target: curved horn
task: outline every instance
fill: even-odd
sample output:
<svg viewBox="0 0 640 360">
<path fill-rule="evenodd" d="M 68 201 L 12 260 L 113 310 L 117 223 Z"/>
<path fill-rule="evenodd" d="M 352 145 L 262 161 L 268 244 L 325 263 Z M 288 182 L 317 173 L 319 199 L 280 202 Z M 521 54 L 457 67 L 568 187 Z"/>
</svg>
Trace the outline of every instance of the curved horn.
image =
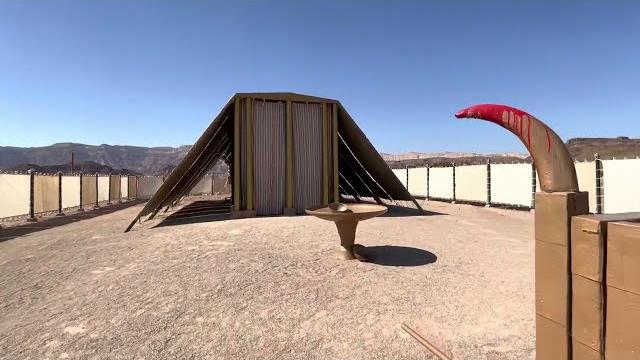
<svg viewBox="0 0 640 360">
<path fill-rule="evenodd" d="M 491 121 L 505 128 L 513 133 L 522 141 L 532 157 L 537 170 L 541 189 L 545 192 L 569 192 L 578 191 L 578 186 L 574 163 L 565 145 L 557 134 L 544 123 L 527 113 L 518 109 L 504 105 L 482 104 L 463 109 L 454 115 L 458 118 L 476 118 Z"/>
</svg>

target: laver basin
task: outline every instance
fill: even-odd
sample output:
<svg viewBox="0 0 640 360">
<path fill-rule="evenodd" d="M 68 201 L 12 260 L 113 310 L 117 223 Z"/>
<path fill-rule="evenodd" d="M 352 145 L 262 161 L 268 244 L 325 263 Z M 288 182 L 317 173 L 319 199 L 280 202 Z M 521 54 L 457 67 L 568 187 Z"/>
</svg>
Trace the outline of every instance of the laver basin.
<svg viewBox="0 0 640 360">
<path fill-rule="evenodd" d="M 372 218 L 383 214 L 387 212 L 387 208 L 385 206 L 370 204 L 351 204 L 333 203 L 327 206 L 311 209 L 307 209 L 306 213 L 324 220 L 332 221 L 336 224 L 342 248 L 341 253 L 341 257 L 346 260 L 350 260 L 356 258 L 360 260 L 365 260 L 362 254 L 358 254 L 354 249 L 355 236 L 358 222 Z"/>
</svg>

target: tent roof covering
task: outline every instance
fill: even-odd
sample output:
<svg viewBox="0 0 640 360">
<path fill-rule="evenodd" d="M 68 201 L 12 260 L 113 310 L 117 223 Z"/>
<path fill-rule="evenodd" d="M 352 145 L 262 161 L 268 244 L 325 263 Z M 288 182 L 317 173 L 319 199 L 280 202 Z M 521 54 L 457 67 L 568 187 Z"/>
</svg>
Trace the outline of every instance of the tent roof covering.
<svg viewBox="0 0 640 360">
<path fill-rule="evenodd" d="M 251 98 L 258 100 L 338 104 L 339 166 L 339 186 L 341 195 L 350 195 L 357 199 L 365 197 L 382 199 L 412 201 L 419 208 L 418 204 L 388 166 L 377 151 L 338 100 L 288 92 L 274 92 L 272 93 L 236 93 L 226 104 L 189 151 L 183 160 L 179 163 L 129 226 L 126 231 L 130 230 L 137 220 L 148 214 L 155 214 L 164 207 L 174 204 L 192 189 L 211 166 L 221 159 L 229 163 L 233 149 L 233 141 L 234 103 L 236 99 Z"/>
</svg>

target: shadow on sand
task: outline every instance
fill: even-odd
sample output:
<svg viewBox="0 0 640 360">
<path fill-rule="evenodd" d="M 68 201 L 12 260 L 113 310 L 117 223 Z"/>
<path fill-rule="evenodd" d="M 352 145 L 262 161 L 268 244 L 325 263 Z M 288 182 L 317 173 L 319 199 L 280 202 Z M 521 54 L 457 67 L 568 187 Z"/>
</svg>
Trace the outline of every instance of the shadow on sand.
<svg viewBox="0 0 640 360">
<path fill-rule="evenodd" d="M 437 261 L 437 256 L 434 254 L 428 251 L 412 247 L 397 246 L 391 245 L 385 245 L 381 246 L 367 246 L 358 251 L 368 258 L 368 262 L 383 266 L 403 266 L 407 267 L 427 265 Z"/>
<path fill-rule="evenodd" d="M 160 220 L 153 228 L 161 227 L 188 224 L 230 220 L 231 203 L 229 198 L 224 200 L 200 200 L 192 202 L 165 216 L 161 214 L 156 218 Z M 388 212 L 380 216 L 383 217 L 407 217 L 424 216 L 449 215 L 445 213 L 428 211 L 420 211 L 413 208 L 391 205 L 387 205 Z M 265 217 L 280 217 L 279 215 Z"/>
<path fill-rule="evenodd" d="M 36 222 L 23 224 L 0 229 L 0 242 L 6 241 L 18 237 L 39 231 L 45 230 L 83 220 L 88 219 L 107 214 L 146 202 L 147 200 L 138 199 L 110 205 L 103 205 L 99 208 L 81 212 L 75 211 L 65 216 L 56 217 L 56 216 L 45 217 L 40 219 Z"/>
<path fill-rule="evenodd" d="M 230 212 L 231 204 L 229 200 L 199 200 L 186 205 L 162 219 L 154 228 L 159 227 L 187 224 L 229 220 L 230 218 Z"/>
<path fill-rule="evenodd" d="M 425 216 L 449 215 L 445 213 L 436 212 L 425 210 L 421 211 L 413 208 L 400 206 L 390 205 L 386 205 L 388 209 L 387 213 L 380 216 L 383 217 L 402 217 Z"/>
</svg>

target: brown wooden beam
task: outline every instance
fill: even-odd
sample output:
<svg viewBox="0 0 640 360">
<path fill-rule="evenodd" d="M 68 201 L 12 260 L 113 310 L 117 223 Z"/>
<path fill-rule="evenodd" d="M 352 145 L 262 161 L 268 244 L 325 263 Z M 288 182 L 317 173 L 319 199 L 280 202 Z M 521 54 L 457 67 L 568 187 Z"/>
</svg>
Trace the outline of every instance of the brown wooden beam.
<svg viewBox="0 0 640 360">
<path fill-rule="evenodd" d="M 233 160 L 233 208 L 235 211 L 239 211 L 241 202 L 240 193 L 240 167 L 241 169 L 240 150 L 241 141 L 240 132 L 240 122 L 241 98 L 237 97 L 234 104 L 234 126 L 233 147 L 234 151 Z"/>
<path fill-rule="evenodd" d="M 247 200 L 246 204 L 247 208 L 246 210 L 253 210 L 253 202 L 254 198 L 253 194 L 254 186 L 254 159 L 253 152 L 254 148 L 253 133 L 253 98 L 247 98 L 246 100 L 247 106 L 246 104 L 247 117 L 246 115 L 247 123 L 247 141 L 246 145 L 247 153 L 247 177 L 246 190 Z"/>
<path fill-rule="evenodd" d="M 328 180 L 328 123 L 327 104 L 322 102 L 322 187 L 322 201 L 323 205 L 327 205 L 329 197 Z"/>
<path fill-rule="evenodd" d="M 292 107 L 292 102 L 287 100 L 286 105 L 286 208 L 293 208 L 293 140 Z"/>
</svg>

